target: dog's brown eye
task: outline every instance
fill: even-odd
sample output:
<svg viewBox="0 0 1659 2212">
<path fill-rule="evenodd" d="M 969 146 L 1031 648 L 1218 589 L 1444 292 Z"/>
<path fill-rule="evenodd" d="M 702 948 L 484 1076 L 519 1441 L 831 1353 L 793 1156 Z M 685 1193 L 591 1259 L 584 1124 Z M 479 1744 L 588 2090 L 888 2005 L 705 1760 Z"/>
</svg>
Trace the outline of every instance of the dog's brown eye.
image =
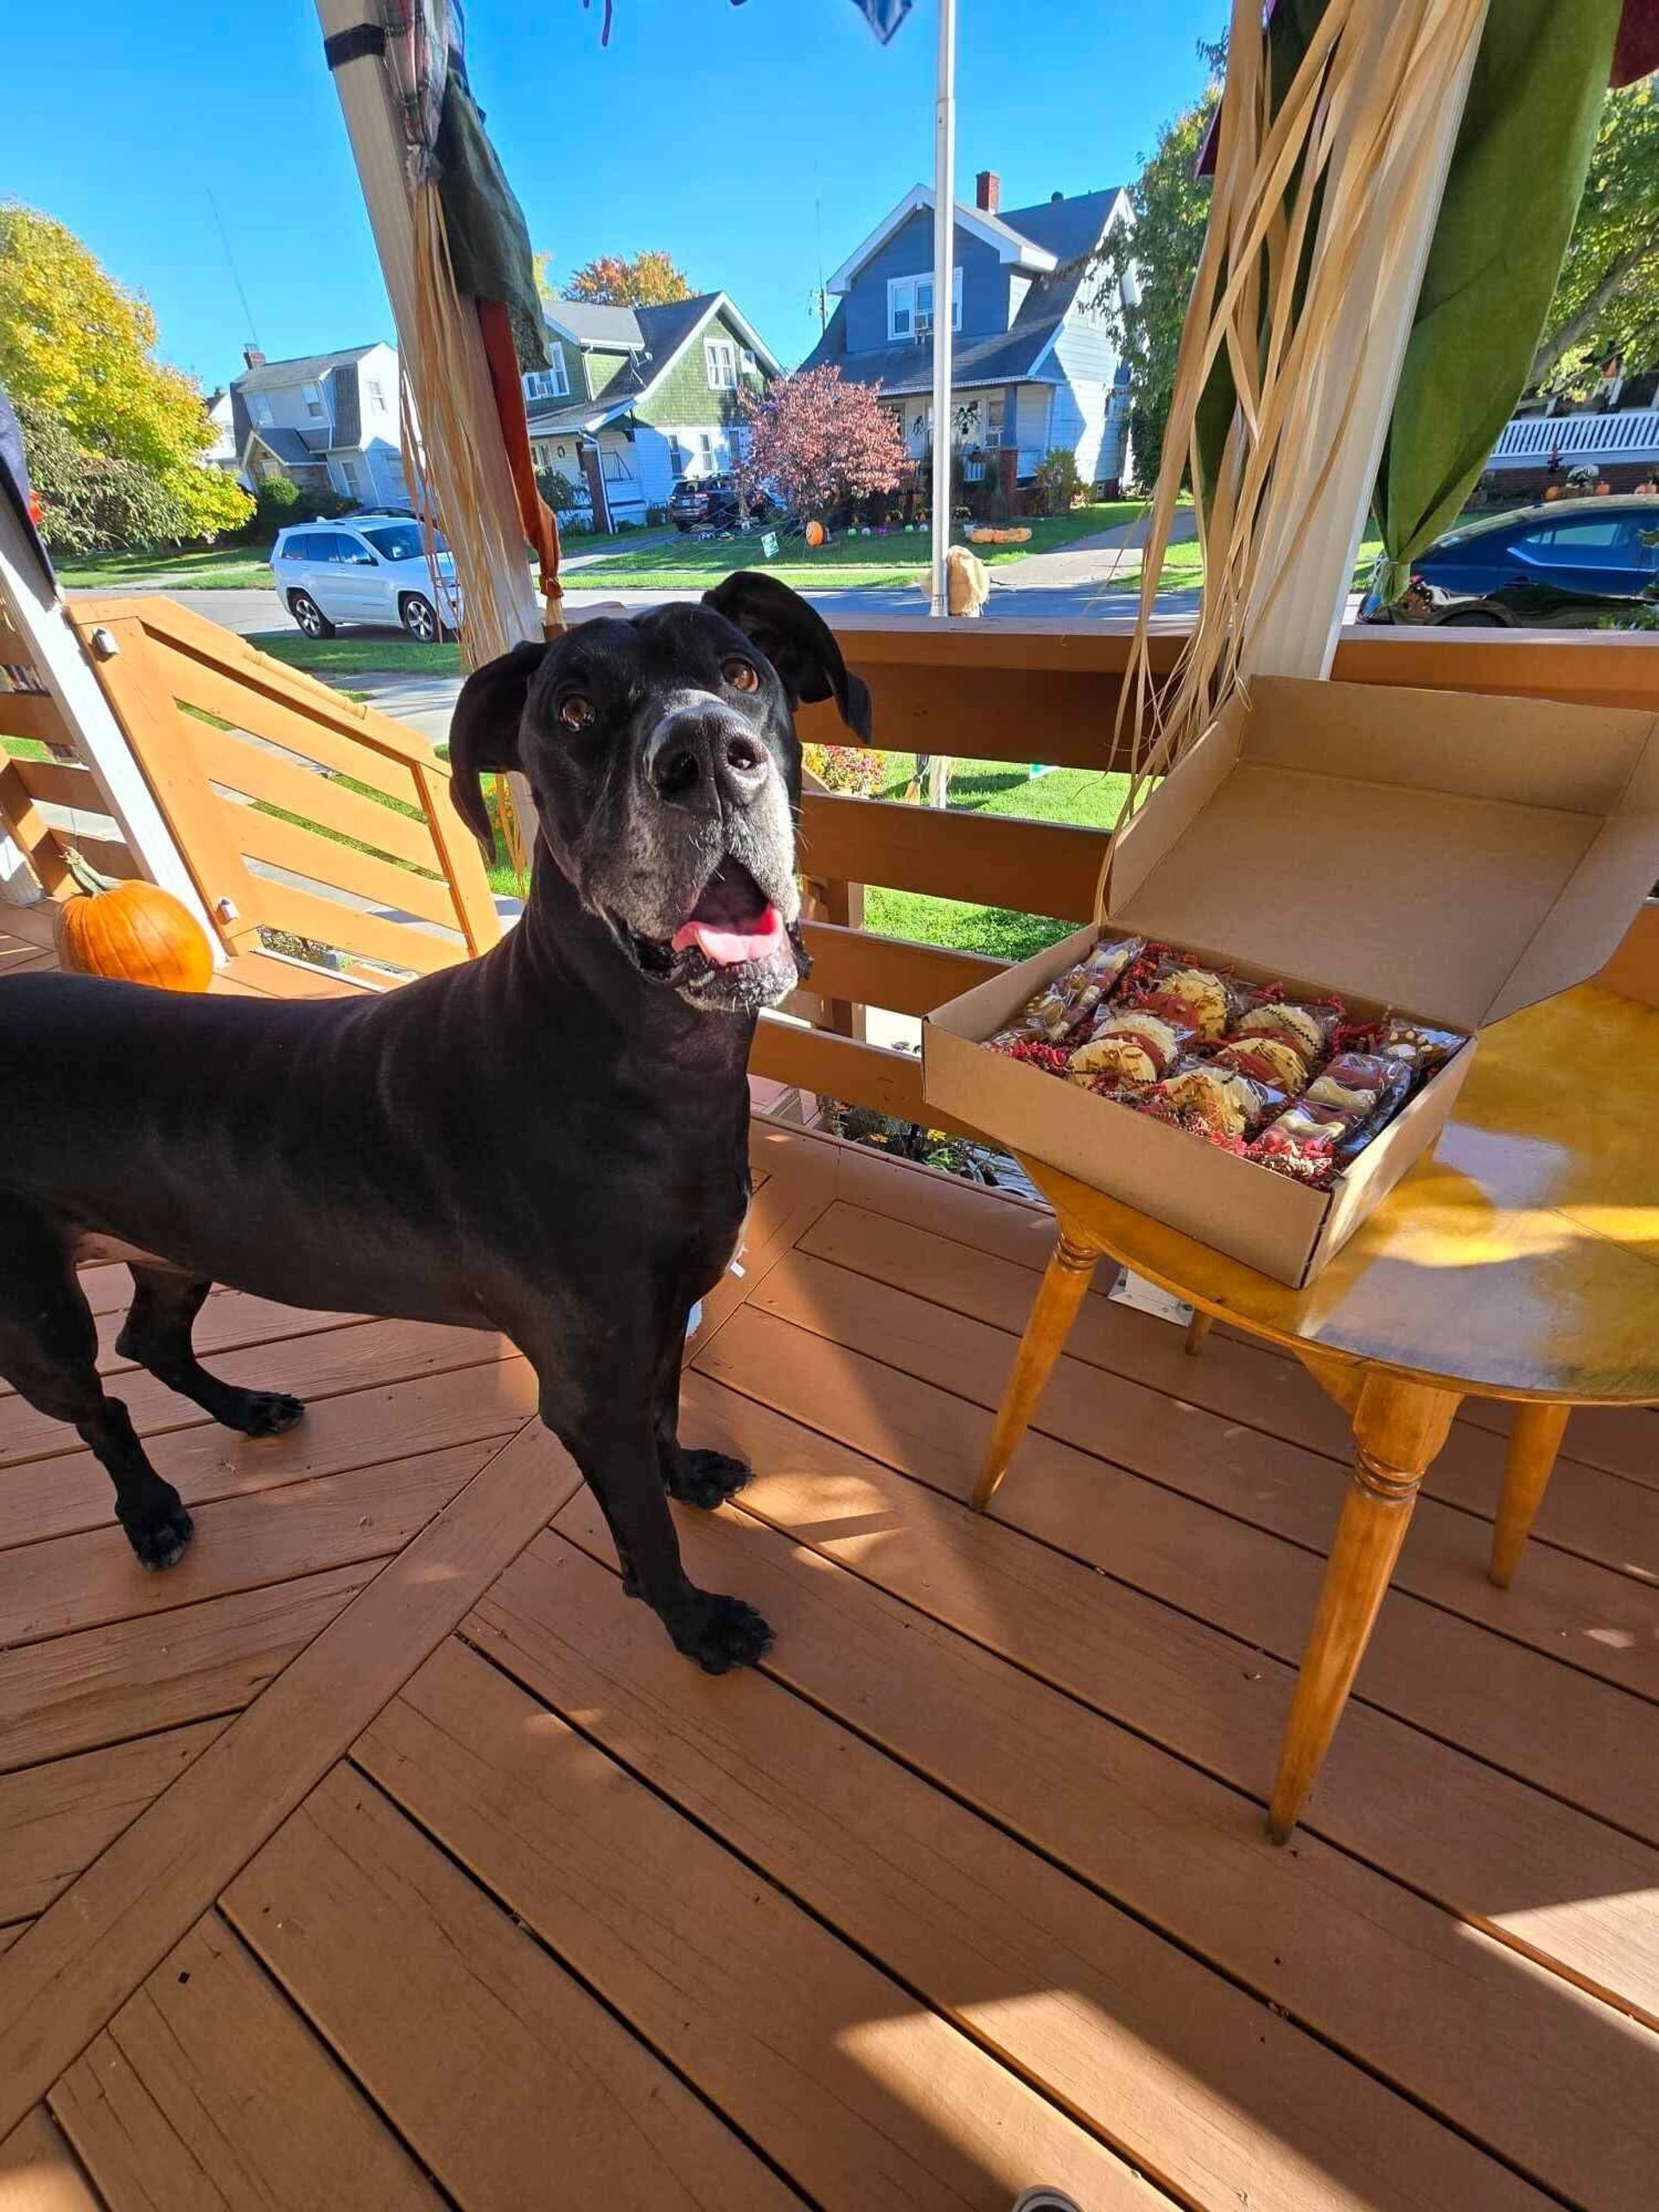
<svg viewBox="0 0 1659 2212">
<path fill-rule="evenodd" d="M 581 695 L 572 695 L 563 701 L 557 710 L 560 721 L 571 730 L 582 730 L 591 727 L 596 719 L 595 709 L 589 700 Z"/>
<path fill-rule="evenodd" d="M 722 664 L 722 675 L 728 684 L 741 692 L 755 692 L 760 687 L 759 673 L 753 665 L 744 659 L 734 657 Z"/>
</svg>

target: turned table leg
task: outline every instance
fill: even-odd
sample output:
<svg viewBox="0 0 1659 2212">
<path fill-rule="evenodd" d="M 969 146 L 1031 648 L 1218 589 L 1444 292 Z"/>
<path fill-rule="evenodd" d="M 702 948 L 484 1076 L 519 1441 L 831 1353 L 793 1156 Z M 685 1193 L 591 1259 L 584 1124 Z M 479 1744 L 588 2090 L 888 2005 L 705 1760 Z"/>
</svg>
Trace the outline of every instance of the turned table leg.
<svg viewBox="0 0 1659 2212">
<path fill-rule="evenodd" d="M 1554 1470 L 1571 1410 L 1570 1405 L 1525 1402 L 1516 1408 L 1501 1498 L 1497 1514 L 1490 1572 L 1491 1580 L 1503 1589 L 1510 1585 Z"/>
<path fill-rule="evenodd" d="M 1064 1223 L 1020 1343 L 1014 1370 L 1001 1402 L 990 1445 L 971 1498 L 973 1510 L 982 1512 L 1000 1484 L 1027 1429 L 1092 1279 L 1099 1254 L 1075 1239 Z"/>
<path fill-rule="evenodd" d="M 1268 1831 L 1278 1843 L 1288 1839 L 1327 1751 L 1370 1634 L 1409 1522 L 1421 1482 L 1443 1443 L 1459 1401 L 1459 1395 L 1377 1370 L 1368 1370 L 1353 1400 L 1356 1460 L 1294 1695 L 1271 1802 Z"/>
<path fill-rule="evenodd" d="M 1188 1325 L 1185 1342 L 1185 1350 L 1187 1354 L 1196 1356 L 1200 1352 L 1213 1325 L 1214 1317 L 1206 1312 L 1195 1310 Z"/>
</svg>

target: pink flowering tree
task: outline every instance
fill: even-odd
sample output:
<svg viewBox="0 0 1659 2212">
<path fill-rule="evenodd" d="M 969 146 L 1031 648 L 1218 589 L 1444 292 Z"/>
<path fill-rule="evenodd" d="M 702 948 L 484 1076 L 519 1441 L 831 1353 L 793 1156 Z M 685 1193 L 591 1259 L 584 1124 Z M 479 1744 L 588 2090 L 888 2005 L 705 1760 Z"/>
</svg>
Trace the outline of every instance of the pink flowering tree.
<svg viewBox="0 0 1659 2212">
<path fill-rule="evenodd" d="M 906 470 L 908 457 L 897 421 L 878 404 L 878 387 L 842 382 L 838 367 L 830 365 L 781 379 L 761 398 L 747 396 L 744 405 L 752 436 L 739 475 L 746 491 L 762 483 L 776 483 L 788 504 L 806 518 L 823 518 L 844 502 L 895 489 Z"/>
</svg>

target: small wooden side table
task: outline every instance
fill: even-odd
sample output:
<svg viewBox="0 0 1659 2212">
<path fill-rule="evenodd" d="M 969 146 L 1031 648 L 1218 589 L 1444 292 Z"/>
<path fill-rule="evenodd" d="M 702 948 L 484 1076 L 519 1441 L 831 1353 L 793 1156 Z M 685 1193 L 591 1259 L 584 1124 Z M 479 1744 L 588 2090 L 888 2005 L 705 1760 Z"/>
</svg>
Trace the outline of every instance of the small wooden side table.
<svg viewBox="0 0 1659 2212">
<path fill-rule="evenodd" d="M 1276 1841 L 1288 1838 L 1321 1765 L 1363 1654 L 1426 1474 L 1465 1395 L 1518 1402 L 1490 1567 L 1493 1581 L 1507 1587 L 1545 1492 L 1572 1406 L 1659 1402 L 1659 1009 L 1586 984 L 1487 1031 L 1434 1158 L 1413 1172 L 1310 1287 L 1294 1291 L 1033 1159 L 1020 1163 L 1055 1207 L 1059 1235 L 1021 1344 L 973 1502 L 982 1511 L 1014 1457 L 1101 1257 L 1119 1262 L 1232 1326 L 1289 1350 L 1353 1418 L 1353 1471 L 1296 1688 L 1270 1803 L 1268 1827 Z"/>
</svg>

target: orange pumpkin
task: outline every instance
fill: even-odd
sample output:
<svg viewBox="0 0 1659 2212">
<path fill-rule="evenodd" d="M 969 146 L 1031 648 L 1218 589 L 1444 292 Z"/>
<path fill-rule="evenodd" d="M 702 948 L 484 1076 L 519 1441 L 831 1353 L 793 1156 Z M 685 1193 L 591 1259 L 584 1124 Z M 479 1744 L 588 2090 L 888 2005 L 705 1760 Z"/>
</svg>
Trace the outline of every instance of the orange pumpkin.
<svg viewBox="0 0 1659 2212">
<path fill-rule="evenodd" d="M 826 540 L 826 531 L 821 520 L 814 519 L 808 522 L 804 534 L 807 545 L 815 550 L 822 547 Z"/>
<path fill-rule="evenodd" d="M 116 881 L 93 871 L 79 853 L 67 849 L 66 858 L 78 890 L 60 906 L 54 925 L 60 965 L 67 971 L 124 979 L 181 992 L 205 992 L 213 972 L 213 951 L 207 936 L 181 901 L 163 888 L 143 881 Z"/>
</svg>

